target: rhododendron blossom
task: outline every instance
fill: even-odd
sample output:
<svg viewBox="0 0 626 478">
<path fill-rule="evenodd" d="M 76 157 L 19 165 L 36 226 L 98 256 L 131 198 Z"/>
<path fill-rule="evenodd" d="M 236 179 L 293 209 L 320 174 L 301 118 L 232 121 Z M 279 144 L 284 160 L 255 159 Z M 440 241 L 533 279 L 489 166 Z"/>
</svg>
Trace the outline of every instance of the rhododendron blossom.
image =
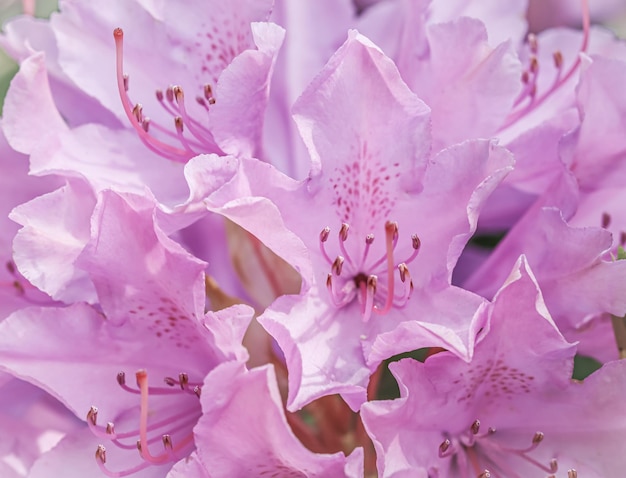
<svg viewBox="0 0 626 478">
<path fill-rule="evenodd" d="M 278 246 L 272 249 L 287 260 L 300 265 L 304 286 L 301 297 L 285 296 L 272 305 L 259 319 L 284 351 L 290 368 L 290 403 L 292 407 L 330 391 L 339 392 L 356 408 L 364 398 L 366 380 L 382 359 L 403 351 L 430 345 L 450 348 L 464 357 L 467 353 L 467 317 L 480 305 L 481 299 L 449 285 L 450 271 L 472 229 L 482 202 L 510 167 L 511 159 L 507 152 L 486 140 L 458 144 L 431 157 L 428 110 L 402 83 L 392 63 L 372 44 L 354 32 L 295 105 L 296 120 L 312 158 L 310 179 L 298 183 L 258 162 L 243 163 L 247 175 L 264 181 L 241 184 L 235 181 L 209 198 L 209 204 L 239 196 L 266 197 L 276 205 L 286 228 L 294 232 L 309 252 L 311 263 L 301 264 L 305 257 L 291 257 Z M 277 234 L 284 235 L 279 222 L 272 228 L 251 230 L 261 238 Z M 353 121 L 342 120 L 352 96 L 359 98 L 359 108 L 349 112 Z M 377 104 L 382 124 L 361 120 Z M 249 215 L 232 219 L 246 228 L 254 214 Z M 309 319 L 295 322 L 289 318 L 297 315 Z M 343 346 L 339 349 L 332 345 L 339 339 Z M 437 226 L 433 228 L 431 216 L 436 216 Z M 301 210 L 312 211 L 303 217 Z M 221 209 L 226 214 L 229 203 Z"/>
<path fill-rule="evenodd" d="M 19 66 L 3 99 L 0 140 L 0 474 L 3 478 L 94 477 L 194 478 L 223 477 L 622 478 L 626 454 L 626 216 L 623 186 L 626 169 L 626 42 L 598 23 L 619 8 L 618 2 L 499 0 L 58 0 L 58 10 L 42 20 L 37 1 L 6 11 L 0 47 Z"/>
<path fill-rule="evenodd" d="M 623 373 L 624 361 L 599 371 L 584 384 L 573 383 L 570 379 L 575 346 L 565 341 L 546 312 L 539 290 L 523 257 L 516 265 L 506 285 L 499 290 L 492 304 L 475 318 L 482 324 L 471 363 L 464 363 L 446 352 L 430 357 L 423 365 L 407 358 L 394 365 L 393 370 L 399 381 L 402 397 L 396 401 L 367 403 L 363 408 L 364 421 L 378 448 L 380 476 L 397 476 L 400 471 L 427 470 L 429 477 L 450 476 L 544 476 L 560 473 L 571 477 L 575 471 L 586 476 L 612 476 L 611 471 L 623 467 L 624 455 L 600 458 L 616 437 L 624 433 L 624 404 L 620 397 L 626 385 L 618 376 Z M 604 405 L 585 416 L 578 414 L 579 403 L 593 403 L 598 398 Z M 604 415 L 608 408 L 617 415 L 610 424 Z M 587 446 L 592 435 L 599 446 Z"/>
</svg>

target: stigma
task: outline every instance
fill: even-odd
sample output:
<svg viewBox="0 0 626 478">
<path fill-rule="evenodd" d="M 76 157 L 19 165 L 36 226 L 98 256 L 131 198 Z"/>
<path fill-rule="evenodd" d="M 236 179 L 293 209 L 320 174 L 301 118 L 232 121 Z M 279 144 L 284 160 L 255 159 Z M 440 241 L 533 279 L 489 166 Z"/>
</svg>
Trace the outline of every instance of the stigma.
<svg viewBox="0 0 626 478">
<path fill-rule="evenodd" d="M 97 447 L 95 454 L 96 461 L 102 471 L 106 476 L 119 478 L 131 475 L 151 466 L 158 465 L 172 464 L 189 455 L 195 448 L 192 430 L 201 414 L 200 405 L 198 399 L 201 394 L 201 383 L 192 383 L 186 373 L 179 374 L 178 378 L 164 377 L 165 386 L 149 387 L 147 370 L 138 370 L 136 374 L 136 386 L 131 386 L 126 383 L 125 372 L 120 372 L 117 376 L 117 381 L 122 390 L 139 396 L 139 416 L 137 425 L 125 428 L 122 432 L 118 431 L 114 423 L 109 421 L 105 426 L 98 425 L 98 407 L 92 406 L 87 414 L 87 424 L 94 435 L 107 440 L 119 450 L 139 450 L 139 459 L 136 465 L 130 468 L 118 471 L 113 471 L 107 467 L 107 448 L 101 444 Z M 177 400 L 166 407 L 149 408 L 149 396 L 165 396 L 178 395 L 181 400 Z M 192 400 L 183 398 L 193 396 Z"/>
<path fill-rule="evenodd" d="M 128 93 L 130 81 L 129 76 L 123 73 L 123 40 L 124 34 L 122 28 L 116 28 L 113 33 L 116 47 L 116 73 L 118 90 L 124 111 L 129 121 L 135 130 L 139 138 L 149 150 L 173 162 L 185 163 L 193 157 L 205 153 L 223 153 L 216 143 L 210 130 L 204 125 L 202 121 L 192 116 L 188 110 L 183 89 L 179 86 L 170 86 L 164 91 L 157 89 L 155 95 L 157 100 L 166 113 L 172 117 L 172 125 L 167 127 L 151 119 L 145 115 L 141 104 L 132 102 Z M 196 96 L 195 101 L 207 112 L 207 120 L 210 107 L 217 102 L 211 84 L 204 84 L 200 95 Z"/>
<path fill-rule="evenodd" d="M 348 223 L 343 223 L 338 234 L 339 250 L 341 254 L 332 260 L 325 247 L 331 231 L 328 226 L 320 232 L 320 252 L 330 267 L 330 271 L 327 275 L 326 285 L 333 304 L 338 308 L 344 307 L 356 300 L 359 304 L 363 322 L 368 322 L 373 314 L 384 315 L 394 308 L 402 308 L 408 303 L 413 289 L 413 284 L 408 266 L 418 255 L 421 244 L 417 234 L 411 236 L 412 253 L 401 262 L 396 261 L 395 252 L 399 238 L 398 223 L 387 221 L 385 225 L 385 254 L 377 258 L 370 258 L 370 250 L 374 240 L 374 234 L 365 235 L 360 254 L 353 254 L 349 251 L 360 249 L 353 243 L 354 247 L 347 247 L 349 227 Z"/>
</svg>

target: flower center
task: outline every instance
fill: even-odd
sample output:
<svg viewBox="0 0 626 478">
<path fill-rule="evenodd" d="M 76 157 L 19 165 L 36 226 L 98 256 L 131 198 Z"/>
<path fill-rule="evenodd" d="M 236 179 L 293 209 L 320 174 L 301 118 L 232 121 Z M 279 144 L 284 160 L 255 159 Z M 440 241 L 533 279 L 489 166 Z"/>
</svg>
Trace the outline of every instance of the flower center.
<svg viewBox="0 0 626 478">
<path fill-rule="evenodd" d="M 174 128 L 168 128 L 152 120 L 143 114 L 143 108 L 141 104 L 132 102 L 128 94 L 129 84 L 129 77 L 123 73 L 123 32 L 122 28 L 116 28 L 113 33 L 116 45 L 116 67 L 118 91 L 127 117 L 143 143 L 152 151 L 165 158 L 176 162 L 185 163 L 193 157 L 203 153 L 223 153 L 216 143 L 210 130 L 188 112 L 185 103 L 185 96 L 183 90 L 180 86 L 169 86 L 164 92 L 156 89 L 156 98 L 165 111 L 172 116 Z M 210 83 L 203 86 L 202 96 L 196 96 L 196 102 L 208 113 L 211 107 L 216 101 Z M 158 133 L 159 137 L 155 136 L 154 132 Z"/>
<path fill-rule="evenodd" d="M 479 478 L 512 477 L 512 478 L 521 476 L 511 458 L 517 458 L 552 476 L 558 469 L 558 463 L 556 459 L 551 459 L 547 466 L 528 455 L 539 446 L 544 439 L 544 433 L 536 432 L 533 436 L 529 446 L 521 448 L 514 448 L 506 445 L 497 439 L 498 435 L 495 428 L 490 427 L 485 431 L 481 431 L 481 424 L 479 420 L 475 420 L 468 430 L 453 437 L 447 438 L 440 444 L 438 452 L 440 458 L 449 458 L 454 460 L 457 468 L 463 477 L 475 476 Z M 429 470 L 429 478 L 438 478 L 440 475 L 437 466 Z M 577 472 L 572 469 L 568 471 L 568 478 L 576 478 Z"/>
<path fill-rule="evenodd" d="M 331 271 L 327 276 L 326 285 L 333 303 L 337 307 L 343 307 L 350 303 L 356 298 L 361 306 L 362 321 L 367 322 L 373 313 L 381 315 L 388 313 L 392 307 L 403 308 L 409 300 L 413 285 L 407 264 L 411 262 L 417 257 L 420 247 L 420 240 L 416 234 L 412 235 L 412 254 L 404 261 L 396 264 L 394 254 L 398 241 L 398 223 L 387 221 L 385 225 L 386 253 L 374 260 L 369 259 L 370 248 L 374 241 L 374 234 L 368 234 L 365 238 L 365 245 L 361 257 L 352 257 L 345 244 L 348 238 L 349 224 L 343 223 L 338 235 L 340 254 L 333 261 L 328 254 L 325 245 L 330 234 L 330 227 L 325 227 L 320 234 L 320 249 L 323 256 L 331 267 Z M 396 291 L 395 273 L 397 269 L 401 284 L 398 291 Z"/>
<path fill-rule="evenodd" d="M 105 427 L 97 425 L 98 408 L 92 406 L 87 415 L 88 426 L 96 436 L 107 439 L 122 450 L 138 449 L 142 461 L 132 468 L 120 471 L 111 471 L 106 467 L 107 451 L 103 445 L 98 446 L 95 454 L 96 460 L 103 473 L 111 477 L 123 477 L 131 475 L 151 466 L 176 462 L 193 451 L 194 445 L 192 430 L 201 414 L 199 402 L 176 403 L 176 411 L 149 422 L 148 417 L 156 411 L 148 409 L 148 395 L 190 395 L 200 398 L 201 384 L 190 382 L 186 373 L 180 373 L 178 379 L 167 377 L 163 380 L 168 387 L 148 387 L 148 373 L 144 370 L 139 370 L 136 374 L 137 388 L 127 385 L 124 372 L 120 372 L 117 377 L 118 384 L 126 392 L 140 395 L 139 427 L 121 433 L 116 430 L 113 422 L 108 422 Z M 160 453 L 153 454 L 149 448 L 160 440 L 163 448 Z"/>
</svg>

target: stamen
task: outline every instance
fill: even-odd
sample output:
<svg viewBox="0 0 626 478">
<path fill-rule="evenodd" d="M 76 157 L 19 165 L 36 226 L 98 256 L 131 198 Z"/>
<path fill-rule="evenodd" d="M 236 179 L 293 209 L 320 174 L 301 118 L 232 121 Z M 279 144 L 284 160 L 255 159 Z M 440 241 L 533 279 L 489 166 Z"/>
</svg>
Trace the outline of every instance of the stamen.
<svg viewBox="0 0 626 478">
<path fill-rule="evenodd" d="M 184 102 L 184 94 L 183 89 L 179 86 L 174 86 L 172 89 L 174 97 L 178 106 L 178 111 L 180 115 L 189 129 L 189 130 L 201 146 L 210 150 L 214 147 L 215 144 L 211 132 L 188 114 Z M 210 141 L 206 141 L 205 138 L 210 138 Z"/>
<path fill-rule="evenodd" d="M 96 452 L 96 459 L 102 462 L 103 464 L 106 463 L 106 448 L 102 445 L 98 445 Z"/>
<path fill-rule="evenodd" d="M 342 270 L 344 262 L 344 257 L 340 256 L 336 256 L 338 257 L 333 262 L 331 269 L 333 273 L 337 276 L 341 275 Z"/>
<path fill-rule="evenodd" d="M 328 227 L 326 227 L 321 231 L 320 236 L 320 240 L 322 243 L 327 241 L 328 238 L 330 233 L 330 228 Z"/>
<path fill-rule="evenodd" d="M 201 413 L 199 404 L 194 406 L 192 411 L 185 407 L 176 414 L 148 424 L 148 405 L 149 395 L 163 393 L 192 394 L 199 398 L 201 391 L 200 385 L 193 385 L 186 373 L 180 373 L 177 380 L 170 377 L 165 377 L 164 382 L 170 388 L 148 387 L 148 378 L 146 370 L 139 370 L 136 374 L 137 390 L 128 386 L 124 371 L 117 374 L 117 383 L 123 390 L 140 394 L 139 429 L 117 434 L 113 422 L 108 422 L 105 427 L 97 427 L 98 408 L 92 405 L 87 414 L 87 423 L 94 435 L 108 439 L 119 448 L 125 450 L 137 449 L 144 461 L 133 468 L 117 472 L 109 470 L 105 467 L 106 457 L 104 446 L 100 445 L 96 452 L 96 458 L 101 469 L 107 476 L 116 477 L 124 477 L 142 470 L 151 465 L 158 465 L 178 461 L 183 454 L 187 454 L 192 450 L 193 440 L 192 429 Z M 164 446 L 163 451 L 157 455 L 152 454 L 149 447 L 160 440 Z M 139 437 L 130 445 L 126 439 Z M 156 431 L 167 427 L 166 433 Z M 173 438 L 175 433 L 179 435 L 175 443 Z M 180 389 L 172 387 L 179 384 Z"/>
<path fill-rule="evenodd" d="M 143 115 L 142 112 L 143 108 L 141 104 L 137 103 L 133 108 L 132 112 L 137 122 L 141 123 L 143 119 Z"/>
<path fill-rule="evenodd" d="M 193 150 L 189 142 L 183 134 L 184 129 L 184 125 L 182 117 L 178 116 L 174 116 L 174 124 L 178 139 L 184 147 L 186 151 L 194 155 L 198 155 Z"/>
<path fill-rule="evenodd" d="M 377 285 L 377 277 L 374 275 L 370 275 L 367 280 L 367 284 L 365 286 L 365 300 L 363 301 L 362 314 L 362 319 L 365 324 L 368 321 L 374 308 L 374 297 L 376 293 Z M 364 283 L 360 286 L 363 287 Z"/>
<path fill-rule="evenodd" d="M 413 251 L 407 260 L 396 265 L 394 257 L 394 252 L 398 242 L 399 235 L 397 223 L 389 221 L 385 224 L 386 236 L 386 253 L 370 265 L 366 264 L 374 239 L 374 234 L 365 235 L 365 245 L 360 261 L 355 261 L 348 247 L 349 231 L 350 227 L 347 223 L 343 223 L 338 234 L 339 247 L 342 254 L 331 260 L 326 248 L 326 243 L 330 235 L 330 227 L 325 227 L 319 234 L 320 252 L 331 268 L 331 273 L 327 277 L 326 285 L 335 306 L 340 307 L 348 304 L 356 295 L 359 299 L 364 321 L 368 321 L 372 313 L 380 315 L 386 314 L 394 307 L 404 307 L 409 299 L 413 288 L 411 277 L 407 264 L 417 257 L 421 244 L 419 237 L 415 233 L 410 237 Z M 396 292 L 394 273 L 397 268 L 402 284 L 402 289 Z M 379 286 L 377 281 L 381 274 L 386 274 L 385 285 Z M 371 286 L 374 281 L 370 277 L 376 277 L 376 287 Z M 341 275 L 342 284 L 337 282 Z M 377 304 L 378 299 L 382 300 L 382 304 Z M 384 262 L 385 268 L 380 267 Z"/>
<path fill-rule="evenodd" d="M 450 456 L 451 456 L 456 453 L 456 451 L 452 445 L 450 440 L 449 439 L 445 439 L 440 445 L 438 450 L 438 454 L 440 458 L 444 458 Z"/>
<path fill-rule="evenodd" d="M 556 473 L 554 472 L 558 471 L 558 464 L 557 460 L 553 458 L 554 459 L 551 459 L 549 464 L 549 468 L 552 473 Z"/>
<path fill-rule="evenodd" d="M 536 449 L 544 439 L 544 433 L 536 432 L 533 436 L 529 447 L 522 449 L 517 449 L 504 446 L 493 439 L 496 430 L 490 427 L 486 433 L 480 434 L 481 424 L 479 420 L 475 420 L 466 432 L 461 433 L 455 437 L 446 438 L 439 446 L 438 453 L 441 458 L 445 458 L 457 455 L 458 465 L 466 477 L 468 471 L 476 473 L 480 476 L 490 476 L 483 473 L 490 473 L 487 468 L 491 469 L 499 476 L 517 476 L 509 464 L 500 463 L 495 459 L 506 453 L 516 456 L 546 473 L 555 473 L 558 469 L 557 459 L 551 459 L 547 466 L 529 456 L 528 453 Z M 494 453 L 489 453 L 490 449 Z"/>
<path fill-rule="evenodd" d="M 326 285 L 328 290 L 331 297 L 331 298 L 335 299 L 336 295 L 335 290 L 333 286 L 332 274 L 330 272 L 328 275 L 327 273 L 327 278 Z M 337 303 L 334 304 L 337 306 Z"/>
<path fill-rule="evenodd" d="M 105 429 L 98 427 L 91 419 L 88 414 L 88 425 L 93 434 L 101 438 L 109 439 L 119 447 L 125 449 L 133 449 L 136 445 L 128 445 L 119 441 L 126 439 L 136 437 L 138 432 L 135 430 L 123 433 L 116 433 L 112 422 L 108 422 Z M 197 417 L 189 414 L 186 410 L 177 414 L 151 424 L 151 431 L 156 431 L 168 425 L 169 431 L 171 433 L 192 425 Z M 148 439 L 149 444 L 158 441 L 158 437 Z M 179 423 L 173 426 L 172 423 Z"/>
<path fill-rule="evenodd" d="M 611 223 L 611 216 L 609 213 L 605 212 L 602 213 L 601 222 L 601 227 L 605 229 L 609 227 Z"/>
<path fill-rule="evenodd" d="M 538 49 L 538 42 L 536 36 L 530 34 L 527 38 L 531 55 L 529 69 L 529 73 L 525 72 L 522 75 L 522 82 L 526 85 L 514 103 L 514 109 L 526 98 L 531 98 L 526 106 L 511 113 L 497 132 L 503 131 L 536 109 L 542 104 L 557 90 L 571 78 L 579 68 L 581 63 L 580 53 L 566 73 L 562 75 L 563 57 L 561 52 L 557 51 L 553 53 L 554 64 L 557 70 L 554 81 L 550 87 L 539 96 L 536 95 L 537 82 L 537 78 L 539 67 L 536 56 Z M 586 52 L 589 43 L 590 33 L 590 17 L 588 0 L 581 0 L 582 6 L 583 39 L 578 53 Z"/>
<path fill-rule="evenodd" d="M 529 451 L 535 448 L 536 448 L 536 446 L 542 442 L 544 438 L 544 434 L 541 432 L 536 432 L 532 440 L 533 447 L 529 449 Z"/>
<path fill-rule="evenodd" d="M 87 418 L 88 422 L 95 426 L 97 421 L 97 417 L 98 411 L 97 407 L 93 406 L 92 405 L 89 411 L 88 410 Z"/>
<path fill-rule="evenodd" d="M 122 478 L 136 473 L 148 467 L 149 465 L 146 461 L 130 469 L 119 472 L 114 472 L 107 469 L 105 465 L 106 461 L 106 448 L 102 445 L 98 445 L 95 455 L 96 459 L 101 471 L 107 476 L 114 478 Z"/>
<path fill-rule="evenodd" d="M 414 287 L 413 284 L 408 267 L 405 263 L 401 263 L 398 267 L 400 273 L 400 277 L 401 281 L 404 285 L 403 294 L 398 298 L 401 302 L 394 302 L 394 306 L 401 307 L 405 305 L 409 299 Z"/>
<path fill-rule="evenodd" d="M 475 435 L 476 435 L 479 433 L 480 427 L 480 422 L 478 419 L 474 421 L 470 428 L 471 432 Z"/>
<path fill-rule="evenodd" d="M 185 373 L 180 373 L 179 376 L 179 383 L 182 390 L 185 390 L 189 382 L 189 379 L 187 374 Z"/>
<path fill-rule="evenodd" d="M 127 117 L 138 134 L 139 137 L 148 148 L 156 153 L 178 162 L 185 162 L 192 157 L 185 151 L 162 142 L 148 134 L 137 120 L 133 112 L 132 104 L 127 93 L 129 81 L 128 76 L 123 74 L 123 29 L 117 28 L 113 31 L 116 47 L 116 66 L 118 85 L 118 90 L 123 107 Z"/>
<path fill-rule="evenodd" d="M 569 470 L 568 471 L 568 478 L 576 478 L 578 477 L 577 472 L 575 469 L 571 469 Z"/>
<path fill-rule="evenodd" d="M 210 84 L 205 84 L 203 89 L 205 98 L 209 103 L 211 105 L 215 104 L 216 100 L 213 96 L 212 88 Z"/>
<path fill-rule="evenodd" d="M 374 235 L 372 234 L 368 234 L 365 239 L 365 246 L 363 255 L 359 264 L 359 268 L 363 267 L 367 259 L 369 252 L 370 248 L 374 241 Z"/>
<path fill-rule="evenodd" d="M 126 384 L 125 373 L 120 371 L 117 375 L 117 380 L 122 389 L 130 393 L 141 395 L 141 390 L 139 386 L 139 381 L 137 384 L 138 388 L 136 389 L 131 387 Z M 153 395 L 170 395 L 180 393 L 176 390 L 172 390 L 168 388 L 158 387 L 149 387 L 149 393 Z M 165 377 L 164 381 L 168 385 L 175 385 L 180 383 L 174 379 L 170 377 Z M 180 387 L 184 390 L 193 393 L 192 391 L 187 389 L 187 387 Z"/>
<path fill-rule="evenodd" d="M 162 441 L 166 455 L 168 456 L 169 461 L 176 461 L 176 457 L 174 452 L 174 448 L 171 437 L 170 435 L 163 435 L 162 437 Z"/>
<path fill-rule="evenodd" d="M 346 223 L 342 223 L 342 225 L 339 232 L 339 237 L 341 242 L 345 242 L 346 241 L 348 237 L 349 225 Z"/>
<path fill-rule="evenodd" d="M 350 265 L 354 268 L 354 264 L 351 259 L 350 255 L 347 251 L 345 246 L 345 242 L 348 237 L 349 225 L 343 222 L 338 235 L 339 239 L 339 244 L 341 252 Z"/>
<path fill-rule="evenodd" d="M 335 307 L 339 308 L 344 306 L 351 302 L 354 296 L 352 291 L 341 291 L 337 290 L 336 284 L 331 273 L 327 275 L 326 285 L 329 292 L 331 298 Z"/>
<path fill-rule="evenodd" d="M 143 115 L 142 108 L 139 104 L 133 106 L 128 94 L 129 84 L 129 76 L 123 73 L 123 31 L 120 27 L 113 31 L 116 47 L 116 70 L 119 95 L 126 115 L 131 124 L 146 147 L 157 154 L 172 161 L 185 163 L 200 152 L 209 153 L 221 153 L 221 149 L 216 144 L 211 132 L 192 117 L 185 108 L 182 87 L 169 87 L 165 93 L 165 97 L 170 104 L 163 101 L 164 95 L 161 90 L 156 90 L 156 98 L 164 109 L 174 117 L 175 132 L 171 132 L 169 129 L 151 121 Z M 168 137 L 177 139 L 183 147 L 183 149 L 173 146 L 158 139 L 149 133 L 150 125 L 155 129 Z M 195 140 L 189 141 L 183 134 L 183 125 L 184 123 Z M 210 96 L 209 103 L 215 103 L 210 86 L 207 92 Z M 205 87 L 205 97 L 208 89 Z M 173 104 L 176 98 L 176 105 Z"/>
<path fill-rule="evenodd" d="M 176 128 L 178 134 L 182 136 L 183 130 L 183 121 L 181 117 L 180 116 L 176 116 L 174 119 L 175 128 Z"/>
<path fill-rule="evenodd" d="M 330 233 L 330 229 L 329 227 L 325 227 L 320 233 L 320 250 L 325 259 L 328 263 L 332 264 L 333 261 L 331 260 L 326 251 L 324 245 L 328 238 Z"/>
</svg>

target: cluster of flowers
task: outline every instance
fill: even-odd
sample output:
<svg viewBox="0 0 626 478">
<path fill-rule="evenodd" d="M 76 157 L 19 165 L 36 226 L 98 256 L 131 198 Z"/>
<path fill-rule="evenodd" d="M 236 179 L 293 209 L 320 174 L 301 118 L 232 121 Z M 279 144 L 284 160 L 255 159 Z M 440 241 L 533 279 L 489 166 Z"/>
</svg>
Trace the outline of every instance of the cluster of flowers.
<svg viewBox="0 0 626 478">
<path fill-rule="evenodd" d="M 595 25 L 584 1 L 576 18 L 582 29 L 553 28 L 529 35 L 526 0 L 228 0 L 63 0 L 49 21 L 20 16 L 5 24 L 0 44 L 20 64 L 4 102 L 1 143 L 0 318 L 0 474 L 4 477 L 376 477 L 622 477 L 626 466 L 626 367 L 625 292 L 626 178 L 626 44 Z M 576 355 L 590 357 L 603 365 L 582 382 L 571 379 Z M 52 430 L 59 444 L 42 454 L 36 442 Z"/>
</svg>

